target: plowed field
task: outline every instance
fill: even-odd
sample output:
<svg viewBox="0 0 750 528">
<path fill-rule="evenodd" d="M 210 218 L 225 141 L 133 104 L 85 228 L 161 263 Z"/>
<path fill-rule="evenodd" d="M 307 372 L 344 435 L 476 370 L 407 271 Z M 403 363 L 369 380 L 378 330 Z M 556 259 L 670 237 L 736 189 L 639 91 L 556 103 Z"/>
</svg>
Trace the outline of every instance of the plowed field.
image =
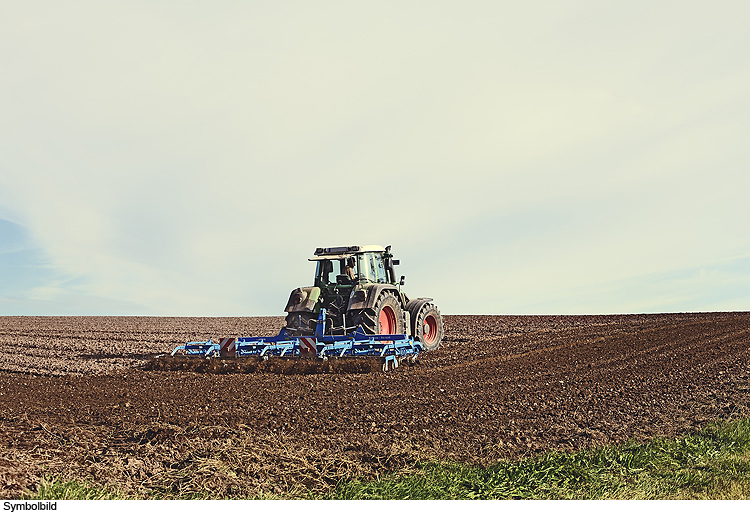
<svg viewBox="0 0 750 528">
<path fill-rule="evenodd" d="M 388 372 L 283 375 L 267 372 L 220 374 L 142 370 L 148 358 L 189 340 L 228 335 L 274 335 L 282 324 L 280 318 L 0 317 L 0 495 L 17 498 L 24 489 L 33 489 L 43 474 L 115 487 L 129 494 L 188 493 L 219 497 L 272 493 L 301 494 L 304 489 L 321 491 L 342 478 L 375 476 L 385 471 L 406 470 L 415 460 L 436 459 L 482 464 L 551 449 L 575 449 L 620 441 L 681 434 L 714 419 L 750 415 L 750 312 L 605 316 L 445 316 L 446 337 L 439 351 L 421 356 L 418 364 Z"/>
</svg>

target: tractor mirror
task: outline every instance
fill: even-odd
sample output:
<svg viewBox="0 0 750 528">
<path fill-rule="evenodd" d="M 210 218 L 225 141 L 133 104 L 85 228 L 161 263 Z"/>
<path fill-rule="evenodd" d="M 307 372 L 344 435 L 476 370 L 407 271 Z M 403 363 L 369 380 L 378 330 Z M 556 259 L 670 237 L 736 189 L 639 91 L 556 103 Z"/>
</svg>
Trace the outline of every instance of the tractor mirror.
<svg viewBox="0 0 750 528">
<path fill-rule="evenodd" d="M 400 278 L 400 282 L 399 284 L 403 286 L 405 282 L 405 276 L 402 275 Z"/>
<path fill-rule="evenodd" d="M 392 265 L 399 265 L 400 263 L 400 261 L 398 260 L 392 260 Z"/>
</svg>

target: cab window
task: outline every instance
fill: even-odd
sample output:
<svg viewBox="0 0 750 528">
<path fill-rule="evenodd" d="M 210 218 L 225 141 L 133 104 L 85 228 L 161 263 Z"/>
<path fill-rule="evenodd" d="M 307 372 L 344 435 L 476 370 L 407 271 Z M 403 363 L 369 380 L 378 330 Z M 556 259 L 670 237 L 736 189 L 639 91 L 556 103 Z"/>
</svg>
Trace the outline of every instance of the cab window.
<svg viewBox="0 0 750 528">
<path fill-rule="evenodd" d="M 329 260 L 321 260 L 317 262 L 316 276 L 315 285 L 319 287 L 328 286 L 331 282 L 331 274 L 333 271 L 333 262 Z"/>
<path fill-rule="evenodd" d="M 381 254 L 372 254 L 373 259 L 375 262 L 376 282 L 381 283 L 387 283 L 387 277 L 383 259 Z"/>
<path fill-rule="evenodd" d="M 369 282 L 376 282 L 375 268 L 370 258 L 369 259 L 369 254 L 365 253 L 365 254 L 357 254 L 359 278 L 362 280 L 365 280 Z"/>
</svg>

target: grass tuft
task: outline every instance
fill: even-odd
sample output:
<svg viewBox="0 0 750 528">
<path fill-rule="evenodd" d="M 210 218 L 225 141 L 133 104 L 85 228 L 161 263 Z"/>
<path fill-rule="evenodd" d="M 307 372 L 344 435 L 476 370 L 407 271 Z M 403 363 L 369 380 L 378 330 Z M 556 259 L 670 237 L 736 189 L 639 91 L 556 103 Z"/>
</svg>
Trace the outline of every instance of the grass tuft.
<svg viewBox="0 0 750 528">
<path fill-rule="evenodd" d="M 66 481 L 55 479 L 43 479 L 39 483 L 36 492 L 23 497 L 25 500 L 115 500 L 129 498 L 118 492 L 95 485 L 70 480 Z"/>
</svg>

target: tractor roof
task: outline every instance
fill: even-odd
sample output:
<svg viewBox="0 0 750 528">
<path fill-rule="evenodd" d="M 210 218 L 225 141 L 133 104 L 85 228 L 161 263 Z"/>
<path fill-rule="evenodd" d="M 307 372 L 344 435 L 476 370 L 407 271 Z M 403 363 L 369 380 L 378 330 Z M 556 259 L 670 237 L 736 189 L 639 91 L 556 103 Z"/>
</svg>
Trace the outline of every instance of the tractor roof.
<svg viewBox="0 0 750 528">
<path fill-rule="evenodd" d="M 385 252 L 385 247 L 378 245 L 362 245 L 360 246 L 350 246 L 334 247 L 316 248 L 315 252 L 315 256 L 309 259 L 310 261 L 325 260 L 337 260 L 363 253 L 370 252 Z"/>
</svg>

